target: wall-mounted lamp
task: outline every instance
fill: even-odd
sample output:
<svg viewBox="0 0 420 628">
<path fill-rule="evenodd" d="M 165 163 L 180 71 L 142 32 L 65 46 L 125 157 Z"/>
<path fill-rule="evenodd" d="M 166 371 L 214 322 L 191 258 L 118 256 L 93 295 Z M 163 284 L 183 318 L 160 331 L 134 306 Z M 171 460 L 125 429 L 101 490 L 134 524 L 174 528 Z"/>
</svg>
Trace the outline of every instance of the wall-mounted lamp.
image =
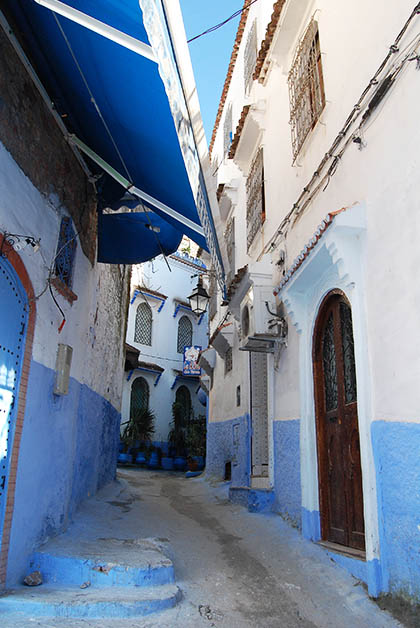
<svg viewBox="0 0 420 628">
<path fill-rule="evenodd" d="M 197 285 L 196 287 L 188 298 L 190 305 L 191 309 L 195 314 L 199 315 L 203 314 L 206 310 L 210 298 L 208 294 L 203 285 L 201 276 L 199 276 Z"/>
</svg>

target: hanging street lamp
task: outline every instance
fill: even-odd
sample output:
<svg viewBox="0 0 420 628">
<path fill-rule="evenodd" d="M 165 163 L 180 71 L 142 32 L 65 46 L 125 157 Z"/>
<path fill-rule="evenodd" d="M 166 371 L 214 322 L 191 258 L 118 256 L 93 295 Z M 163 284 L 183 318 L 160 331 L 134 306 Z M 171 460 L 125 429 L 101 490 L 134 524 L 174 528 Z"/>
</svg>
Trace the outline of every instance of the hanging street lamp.
<svg viewBox="0 0 420 628">
<path fill-rule="evenodd" d="M 201 315 L 206 311 L 208 303 L 210 298 L 206 290 L 203 285 L 201 276 L 199 276 L 197 285 L 196 287 L 188 298 L 190 305 L 192 311 L 197 315 Z"/>
</svg>

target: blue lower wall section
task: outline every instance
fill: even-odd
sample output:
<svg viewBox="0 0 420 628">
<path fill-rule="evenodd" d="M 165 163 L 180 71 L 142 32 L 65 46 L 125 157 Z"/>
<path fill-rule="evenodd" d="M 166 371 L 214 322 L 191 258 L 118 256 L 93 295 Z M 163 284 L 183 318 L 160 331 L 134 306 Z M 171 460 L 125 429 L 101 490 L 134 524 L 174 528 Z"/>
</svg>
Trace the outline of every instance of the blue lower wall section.
<svg viewBox="0 0 420 628">
<path fill-rule="evenodd" d="M 61 397 L 53 395 L 54 371 L 32 360 L 28 385 L 26 406 L 17 476 L 14 511 L 11 534 L 7 580 L 9 586 L 21 581 L 27 568 L 29 556 L 35 547 L 67 526 L 79 503 L 115 477 L 116 463 L 119 438 L 120 413 L 105 399 L 74 379 L 70 379 L 69 394 Z"/>
<path fill-rule="evenodd" d="M 301 512 L 302 532 L 303 536 L 307 539 L 315 542 L 320 540 L 321 538 L 320 515 L 319 511 L 310 511 L 303 507 L 302 506 Z"/>
<path fill-rule="evenodd" d="M 372 440 L 376 471 L 377 483 L 380 538 L 380 549 L 383 581 L 385 589 L 397 594 L 405 595 L 420 601 L 420 443 L 420 424 L 382 421 L 374 421 L 372 425 Z"/>
<path fill-rule="evenodd" d="M 220 422 L 208 422 L 207 441 L 206 474 L 221 480 L 224 479 L 226 462 L 231 462 L 232 478 L 232 486 L 248 486 L 250 474 L 250 422 L 249 415 L 247 414 L 234 419 Z"/>
<path fill-rule="evenodd" d="M 275 493 L 273 509 L 278 512 L 294 526 L 301 527 L 301 488 L 300 465 L 300 420 L 285 420 L 283 421 L 273 421 L 273 428 L 274 470 L 274 493 Z"/>
</svg>

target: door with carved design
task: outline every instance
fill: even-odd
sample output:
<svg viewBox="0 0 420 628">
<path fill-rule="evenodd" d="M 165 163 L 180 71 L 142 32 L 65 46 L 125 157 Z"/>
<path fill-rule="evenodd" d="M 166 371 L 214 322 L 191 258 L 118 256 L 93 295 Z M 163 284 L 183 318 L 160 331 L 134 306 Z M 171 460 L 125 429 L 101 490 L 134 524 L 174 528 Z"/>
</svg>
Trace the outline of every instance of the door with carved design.
<svg viewBox="0 0 420 628">
<path fill-rule="evenodd" d="M 350 305 L 341 293 L 336 292 L 327 296 L 320 310 L 315 330 L 314 343 L 314 380 L 319 478 L 319 487 L 322 539 L 360 550 L 365 550 L 363 497 L 357 407 L 357 395 L 352 318 Z"/>
<path fill-rule="evenodd" d="M 264 353 L 254 352 L 250 352 L 251 401 L 251 423 L 252 427 L 251 450 L 252 477 L 268 477 L 268 403 L 267 380 L 267 355 Z"/>
<path fill-rule="evenodd" d="M 27 298 L 23 287 L 13 268 L 6 259 L 0 256 L 0 300 L 1 304 L 0 313 L 0 547 L 2 540 L 12 453 L 16 420 L 18 408 L 18 392 L 25 345 L 27 318 Z"/>
</svg>

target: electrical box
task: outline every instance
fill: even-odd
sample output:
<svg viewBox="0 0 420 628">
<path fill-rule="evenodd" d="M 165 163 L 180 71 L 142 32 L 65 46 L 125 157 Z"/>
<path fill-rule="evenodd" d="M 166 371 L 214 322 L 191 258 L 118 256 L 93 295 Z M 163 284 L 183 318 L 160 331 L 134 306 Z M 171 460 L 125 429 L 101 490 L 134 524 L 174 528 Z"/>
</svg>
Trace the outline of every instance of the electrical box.
<svg viewBox="0 0 420 628">
<path fill-rule="evenodd" d="M 56 363 L 56 367 L 55 369 L 56 373 L 55 384 L 53 393 L 57 395 L 64 395 L 68 394 L 70 373 L 73 349 L 68 345 L 58 344 Z"/>
</svg>

